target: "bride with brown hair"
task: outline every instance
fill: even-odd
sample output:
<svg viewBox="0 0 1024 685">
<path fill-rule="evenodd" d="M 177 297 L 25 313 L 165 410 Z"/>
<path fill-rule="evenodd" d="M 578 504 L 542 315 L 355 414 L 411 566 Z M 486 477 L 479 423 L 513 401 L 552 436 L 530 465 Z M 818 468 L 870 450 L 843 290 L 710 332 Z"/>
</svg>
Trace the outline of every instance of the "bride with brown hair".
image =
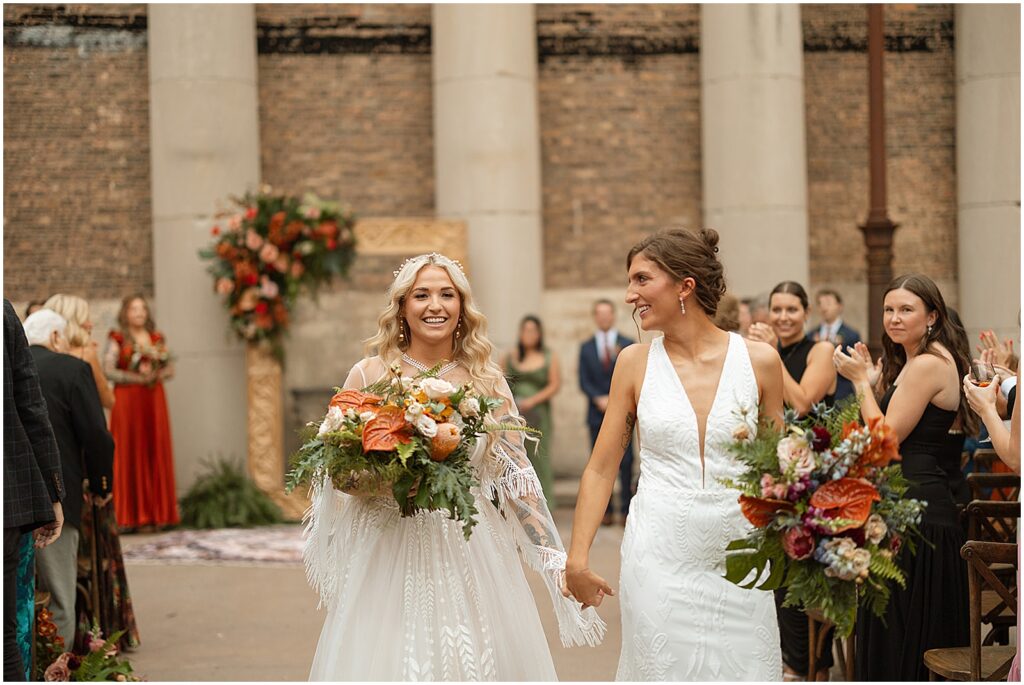
<svg viewBox="0 0 1024 685">
<path fill-rule="evenodd" d="M 543 577 L 554 606 L 563 645 L 598 645 L 606 628 L 594 611 L 560 595 L 566 557 L 538 480 L 525 451 L 521 431 L 495 431 L 479 441 L 471 459 L 481 486 L 476 490 L 477 524 L 469 541 L 464 538 L 461 524 L 440 512 L 423 512 L 403 519 L 388 486 L 357 482 L 341 493 L 328 480 L 316 485 L 308 519 L 305 555 L 307 573 L 328 611 L 310 674 L 310 680 L 530 680 L 556 680 L 556 673 L 534 600 L 517 555 Z M 439 365 L 439 376 L 455 385 L 470 383 L 482 394 L 505 400 L 495 420 L 523 424 L 501 370 L 491 359 L 492 347 L 485 334 L 486 320 L 474 305 L 469 284 L 458 263 L 434 252 L 408 260 L 397 272 L 375 335 L 367 341 L 368 356 L 352 367 L 344 388 L 362 389 L 383 377 L 392 364 L 400 364 L 403 376 L 414 376 Z"/>
</svg>

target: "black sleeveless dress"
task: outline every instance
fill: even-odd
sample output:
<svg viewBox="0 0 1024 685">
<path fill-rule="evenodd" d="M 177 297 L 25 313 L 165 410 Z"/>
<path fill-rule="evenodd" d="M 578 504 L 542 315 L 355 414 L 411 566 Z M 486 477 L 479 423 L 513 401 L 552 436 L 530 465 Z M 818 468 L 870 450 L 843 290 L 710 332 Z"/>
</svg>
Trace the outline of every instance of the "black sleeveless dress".
<svg viewBox="0 0 1024 685">
<path fill-rule="evenodd" d="M 957 411 L 943 410 L 929 403 L 915 428 L 900 445 L 903 473 L 913 484 L 905 496 L 928 502 L 920 528 L 924 540 L 918 543 L 915 556 L 904 547 L 898 560 L 906 575 L 906 589 L 893 588 L 884 623 L 867 610 L 860 609 L 856 629 L 855 679 L 865 681 L 903 681 L 928 680 L 928 672 L 923 663 L 923 652 L 934 648 L 967 646 L 969 642 L 969 599 L 966 562 L 960 557 L 960 550 L 966 540 L 952 491 L 955 481 L 950 475 L 948 462 L 952 456 L 949 430 L 957 415 Z M 886 412 L 894 390 L 893 385 L 882 399 L 881 410 Z"/>
<path fill-rule="evenodd" d="M 806 677 L 809 660 L 809 651 L 808 618 L 804 612 L 795 608 L 782 606 L 786 593 L 785 589 L 775 590 L 775 598 L 780 635 L 780 644 L 784 663 L 791 671 Z M 808 355 L 816 343 L 810 336 L 805 336 L 801 341 L 788 346 L 778 348 L 779 354 L 788 373 L 799 383 L 806 370 Z M 816 663 L 818 670 L 830 669 L 834 662 L 831 646 L 834 628 L 829 630 L 825 644 L 829 646 Z M 827 406 L 832 406 L 835 395 L 826 395 L 823 401 Z"/>
</svg>

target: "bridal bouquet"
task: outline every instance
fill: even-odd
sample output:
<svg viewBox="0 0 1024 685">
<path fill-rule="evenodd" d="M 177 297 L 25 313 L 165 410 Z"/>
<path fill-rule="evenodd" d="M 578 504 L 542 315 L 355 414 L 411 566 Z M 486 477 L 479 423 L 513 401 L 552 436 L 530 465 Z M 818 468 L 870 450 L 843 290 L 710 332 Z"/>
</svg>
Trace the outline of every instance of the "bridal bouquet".
<svg viewBox="0 0 1024 685">
<path fill-rule="evenodd" d="M 397 363 L 383 380 L 360 391 L 338 389 L 315 435 L 310 437 L 292 458 L 292 469 L 286 478 L 289 492 L 300 484 L 315 482 L 327 474 L 339 490 L 354 487 L 376 489 L 388 486 L 404 517 L 422 510 L 447 510 L 452 519 L 462 521 L 464 534 L 468 540 L 475 522 L 476 509 L 471 488 L 479 484 L 469 462 L 473 447 L 484 432 L 495 430 L 514 430 L 536 432 L 521 426 L 497 423 L 490 415 L 503 401 L 479 395 L 468 385 L 456 386 L 436 376 L 436 368 L 414 378 L 402 376 Z"/>
<path fill-rule="evenodd" d="M 136 342 L 132 347 L 132 351 L 128 363 L 128 369 L 139 373 L 148 374 L 166 367 L 173 359 L 162 337 L 154 332 L 151 336 L 153 340 L 152 345 L 140 345 Z"/>
<path fill-rule="evenodd" d="M 857 401 L 831 408 L 817 407 L 810 417 L 798 420 L 788 414 L 782 432 L 763 420 L 758 423 L 746 416 L 734 431 L 729 450 L 747 467 L 742 476 L 724 483 L 741 491 L 739 499 L 743 514 L 755 527 L 747 538 L 732 541 L 728 548 L 726 578 L 742 587 L 769 590 L 788 588 L 784 605 L 819 611 L 845 637 L 853 631 L 858 604 L 863 604 L 878 616 L 883 616 L 893 582 L 905 588 L 905 578 L 894 557 L 904 544 L 912 553 L 925 502 L 903 498 L 909 486 L 899 465 L 898 440 L 881 420 L 861 425 Z"/>
</svg>

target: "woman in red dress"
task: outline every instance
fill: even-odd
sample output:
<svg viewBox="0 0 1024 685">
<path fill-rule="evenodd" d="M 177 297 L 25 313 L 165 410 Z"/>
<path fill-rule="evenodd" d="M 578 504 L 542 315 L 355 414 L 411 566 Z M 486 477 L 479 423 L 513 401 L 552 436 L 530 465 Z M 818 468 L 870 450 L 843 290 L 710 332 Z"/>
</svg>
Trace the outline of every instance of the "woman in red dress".
<svg viewBox="0 0 1024 685">
<path fill-rule="evenodd" d="M 162 334 L 156 330 L 144 296 L 132 295 L 123 299 L 118 318 L 119 330 L 111 330 L 105 357 L 106 375 L 115 383 L 115 398 L 110 427 L 115 443 L 114 476 L 114 505 L 119 526 L 129 530 L 141 527 L 163 527 L 179 523 L 169 420 L 163 382 L 173 377 L 173 369 Z"/>
</svg>

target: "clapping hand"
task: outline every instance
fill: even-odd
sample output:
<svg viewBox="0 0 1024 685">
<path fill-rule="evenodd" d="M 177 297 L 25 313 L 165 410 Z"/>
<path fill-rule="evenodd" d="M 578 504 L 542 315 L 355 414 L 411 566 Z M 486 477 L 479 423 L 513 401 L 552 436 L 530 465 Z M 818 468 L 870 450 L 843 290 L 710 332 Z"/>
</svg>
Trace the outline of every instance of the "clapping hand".
<svg viewBox="0 0 1024 685">
<path fill-rule="evenodd" d="M 977 348 L 981 354 L 983 360 L 995 365 L 1009 367 L 1016 356 L 1013 350 L 1013 341 L 1011 337 L 1002 344 L 993 330 L 987 330 L 980 333 L 981 344 Z"/>
<path fill-rule="evenodd" d="M 881 361 L 872 362 L 870 351 L 864 343 L 859 342 L 849 349 L 849 354 L 843 351 L 841 346 L 837 346 L 833 355 L 835 367 L 838 373 L 852 382 L 865 381 L 872 386 L 876 384 L 881 372 Z"/>
<path fill-rule="evenodd" d="M 566 569 L 565 584 L 562 589 L 563 596 L 572 597 L 581 602 L 584 609 L 590 606 L 599 607 L 605 596 L 614 596 L 615 592 L 607 582 L 588 568 L 573 570 Z"/>
<path fill-rule="evenodd" d="M 751 340 L 767 343 L 773 347 L 777 345 L 778 340 L 773 328 L 767 324 L 759 322 L 755 322 L 750 325 L 747 337 Z"/>
</svg>

